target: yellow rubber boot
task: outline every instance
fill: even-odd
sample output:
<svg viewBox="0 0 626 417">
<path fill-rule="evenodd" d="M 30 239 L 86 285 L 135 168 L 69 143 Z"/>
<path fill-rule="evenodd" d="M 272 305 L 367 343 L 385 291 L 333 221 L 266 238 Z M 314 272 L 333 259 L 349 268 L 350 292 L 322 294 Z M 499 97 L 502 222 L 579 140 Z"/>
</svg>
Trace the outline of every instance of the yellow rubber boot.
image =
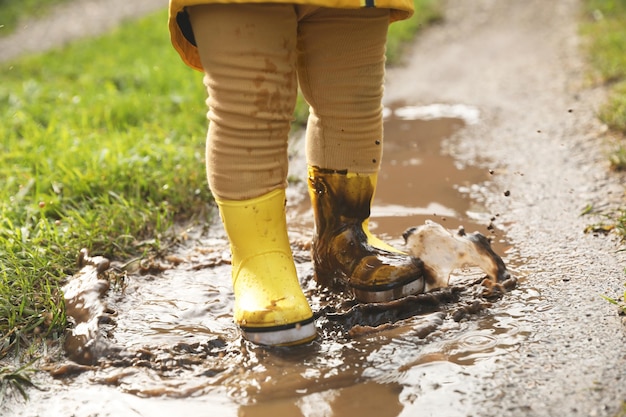
<svg viewBox="0 0 626 417">
<path fill-rule="evenodd" d="M 304 343 L 315 339 L 316 333 L 312 311 L 302 291 L 298 278 L 288 238 L 285 214 L 285 190 L 279 189 L 257 198 L 241 201 L 217 201 L 224 226 L 230 242 L 232 257 L 232 278 L 235 297 L 234 318 L 244 337 L 253 342 L 264 345 L 292 345 Z"/>
<path fill-rule="evenodd" d="M 357 300 L 364 302 L 382 302 L 400 298 L 413 294 L 424 292 L 426 283 L 421 260 L 406 254 L 390 246 L 371 234 L 368 227 L 371 205 L 377 180 L 377 174 L 357 174 L 334 170 L 325 169 L 309 166 L 309 190 L 314 213 L 316 232 L 312 247 L 312 255 L 316 280 L 323 285 L 330 286 L 338 284 L 348 287 L 354 294 Z"/>
</svg>

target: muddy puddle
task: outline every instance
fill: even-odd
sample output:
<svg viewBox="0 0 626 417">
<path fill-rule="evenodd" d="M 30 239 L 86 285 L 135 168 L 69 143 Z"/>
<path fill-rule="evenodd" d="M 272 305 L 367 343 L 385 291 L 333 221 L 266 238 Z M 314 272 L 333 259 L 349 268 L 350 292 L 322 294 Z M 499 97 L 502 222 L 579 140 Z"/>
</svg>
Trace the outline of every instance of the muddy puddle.
<svg viewBox="0 0 626 417">
<path fill-rule="evenodd" d="M 525 313 L 548 308 L 537 291 L 523 285 L 523 276 L 517 287 L 502 297 L 484 298 L 479 282 L 485 274 L 471 268 L 454 273 L 452 287 L 428 295 L 411 297 L 386 309 L 354 304 L 339 295 L 318 289 L 314 281 L 306 243 L 312 236 L 312 214 L 300 184 L 293 185 L 289 206 L 289 224 L 297 265 L 306 293 L 317 316 L 318 338 L 309 345 L 292 348 L 262 348 L 241 340 L 232 321 L 232 299 L 228 248 L 221 229 L 215 226 L 209 235 L 182 241 L 169 257 L 145 263 L 111 264 L 108 277 L 110 286 L 103 299 L 106 306 L 105 319 L 101 319 L 98 350 L 83 357 L 71 351 L 77 362 L 50 363 L 44 391 L 34 393 L 24 415 L 157 416 L 183 415 L 292 416 L 323 417 L 354 415 L 384 417 L 418 415 L 467 416 L 478 402 L 503 396 L 499 390 L 476 392 L 477 387 L 489 386 L 496 364 L 528 337 L 533 326 Z M 480 204 L 481 187 L 489 186 L 490 170 L 461 166 L 441 149 L 456 132 L 479 117 L 475 109 L 458 106 L 414 108 L 398 106 L 387 112 L 385 128 L 386 139 L 384 160 L 372 216 L 372 231 L 400 246 L 402 231 L 431 219 L 453 230 L 462 224 L 468 232 L 477 231 L 493 238 L 493 245 L 515 275 L 515 258 L 503 232 L 497 228 L 498 213 L 489 213 Z M 304 170 L 294 160 L 294 176 Z"/>
</svg>

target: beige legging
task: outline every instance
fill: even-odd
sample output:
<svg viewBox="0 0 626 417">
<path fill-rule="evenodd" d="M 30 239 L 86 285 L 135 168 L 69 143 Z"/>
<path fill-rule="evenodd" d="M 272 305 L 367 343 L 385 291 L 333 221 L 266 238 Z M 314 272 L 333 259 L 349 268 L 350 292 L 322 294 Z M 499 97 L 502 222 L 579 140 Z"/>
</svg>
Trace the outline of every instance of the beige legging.
<svg viewBox="0 0 626 417">
<path fill-rule="evenodd" d="M 354 9 L 335 9 L 285 4 L 214 4 L 190 7 L 188 11 L 205 74 L 210 120 L 207 142 L 207 175 L 213 194 L 223 200 L 242 200 L 256 197 L 286 185 L 288 166 L 287 142 L 299 84 L 304 97 L 311 107 L 307 128 L 307 161 L 310 165 L 359 173 L 374 173 L 378 171 L 382 154 L 382 103 L 386 37 L 389 21 L 389 10 L 372 8 Z"/>
</svg>

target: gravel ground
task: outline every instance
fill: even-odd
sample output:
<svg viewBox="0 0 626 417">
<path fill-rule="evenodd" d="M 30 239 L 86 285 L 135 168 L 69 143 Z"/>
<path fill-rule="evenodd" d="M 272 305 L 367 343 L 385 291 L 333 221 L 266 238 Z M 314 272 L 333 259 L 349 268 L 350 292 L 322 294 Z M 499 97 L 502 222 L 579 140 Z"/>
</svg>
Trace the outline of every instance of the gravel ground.
<svg viewBox="0 0 626 417">
<path fill-rule="evenodd" d="M 526 314 L 525 320 L 533 323 L 533 334 L 512 353 L 496 364 L 491 381 L 484 381 L 482 388 L 486 393 L 479 416 L 616 416 L 626 398 L 626 337 L 623 324 L 614 307 L 601 298 L 602 293 L 618 298 L 624 291 L 626 255 L 616 238 L 584 234 L 583 230 L 595 217 L 579 216 L 587 202 L 607 209 L 624 200 L 624 177 L 609 173 L 606 153 L 605 128 L 595 118 L 596 111 L 604 96 L 602 89 L 588 87 L 577 26 L 581 15 L 580 2 L 575 0 L 552 2 L 539 1 L 454 0 L 448 2 L 445 24 L 428 31 L 415 43 L 406 66 L 388 72 L 387 101 L 403 100 L 409 104 L 439 102 L 469 104 L 481 109 L 481 122 L 465 129 L 449 144 L 449 151 L 459 158 L 494 170 L 494 188 L 487 192 L 476 192 L 476 198 L 484 200 L 513 243 L 523 286 L 535 287 L 546 308 Z"/>
</svg>

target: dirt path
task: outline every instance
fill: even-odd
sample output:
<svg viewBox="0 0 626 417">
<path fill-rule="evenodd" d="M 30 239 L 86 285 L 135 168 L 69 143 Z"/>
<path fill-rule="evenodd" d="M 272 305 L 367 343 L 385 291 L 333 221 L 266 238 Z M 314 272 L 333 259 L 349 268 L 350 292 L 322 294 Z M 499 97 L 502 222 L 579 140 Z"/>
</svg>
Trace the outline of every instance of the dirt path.
<svg viewBox="0 0 626 417">
<path fill-rule="evenodd" d="M 442 312 L 423 318 L 409 318 L 389 330 L 370 337 L 346 339 L 327 323 L 322 325 L 320 340 L 313 347 L 291 351 L 267 351 L 239 343 L 230 315 L 231 299 L 227 266 L 201 252 L 191 252 L 181 266 L 156 277 L 134 277 L 124 292 L 112 294 L 108 301 L 118 313 L 110 338 L 127 349 L 143 345 L 125 364 L 87 370 L 63 381 L 40 375 L 36 381 L 48 391 L 33 391 L 30 404 L 15 404 L 0 413 L 7 416 L 70 415 L 82 416 L 203 414 L 250 416 L 294 415 L 312 417 L 437 415 L 442 416 L 617 416 L 626 398 L 626 331 L 615 309 L 601 295 L 617 297 L 623 292 L 626 252 L 619 252 L 617 239 L 583 233 L 585 226 L 597 219 L 578 215 L 589 202 L 609 207 L 623 196 L 623 180 L 608 174 L 600 127 L 593 114 L 604 92 L 587 88 L 577 35 L 580 1 L 502 0 L 447 0 L 445 23 L 426 30 L 412 47 L 405 66 L 389 70 L 385 101 L 389 109 L 401 105 L 460 104 L 479 110 L 479 117 L 445 140 L 444 147 L 459 164 L 494 171 L 485 183 L 475 183 L 468 193 L 490 213 L 512 247 L 506 258 L 520 282 L 517 289 L 472 319 L 456 323 Z M 216 235 L 190 246 L 210 248 L 219 255 L 226 243 Z M 420 330 L 435 322 L 440 329 L 426 338 Z M 398 178 L 399 182 L 425 183 L 433 178 Z M 306 287 L 317 309 L 321 303 L 313 288 Z M 300 257 L 299 268 L 306 273 L 311 267 Z"/>
<path fill-rule="evenodd" d="M 117 25 L 121 21 L 137 17 L 166 6 L 166 2 L 162 0 L 75 0 L 55 8 L 49 15 L 41 19 L 23 22 L 14 33 L 5 37 L 0 37 L 0 62 L 10 60 L 23 54 L 36 53 L 60 46 L 79 38 L 93 36 L 103 33 Z"/>
<path fill-rule="evenodd" d="M 464 129 L 450 147 L 461 160 L 489 162 L 478 164 L 494 169 L 493 185 L 487 193 L 478 193 L 492 212 L 501 214 L 498 219 L 517 251 L 518 272 L 526 278 L 521 285 L 535 287 L 546 306 L 542 311 L 527 311 L 527 319 L 534 323 L 531 337 L 494 366 L 492 379 L 481 381 L 486 398 L 475 415 L 614 416 L 621 402 L 626 400 L 626 340 L 623 327 L 614 309 L 601 298 L 601 294 L 617 296 L 623 292 L 625 257 L 612 239 L 583 233 L 584 226 L 593 220 L 579 216 L 586 203 L 613 201 L 623 195 L 623 180 L 608 176 L 599 125 L 593 116 L 603 92 L 584 89 L 585 74 L 582 66 L 577 35 L 580 2 L 571 0 L 555 2 L 533 1 L 449 1 L 445 24 L 429 31 L 415 43 L 408 67 L 390 71 L 387 101 L 401 100 L 413 103 L 445 102 L 471 104 L 481 109 L 481 123 Z"/>
</svg>

